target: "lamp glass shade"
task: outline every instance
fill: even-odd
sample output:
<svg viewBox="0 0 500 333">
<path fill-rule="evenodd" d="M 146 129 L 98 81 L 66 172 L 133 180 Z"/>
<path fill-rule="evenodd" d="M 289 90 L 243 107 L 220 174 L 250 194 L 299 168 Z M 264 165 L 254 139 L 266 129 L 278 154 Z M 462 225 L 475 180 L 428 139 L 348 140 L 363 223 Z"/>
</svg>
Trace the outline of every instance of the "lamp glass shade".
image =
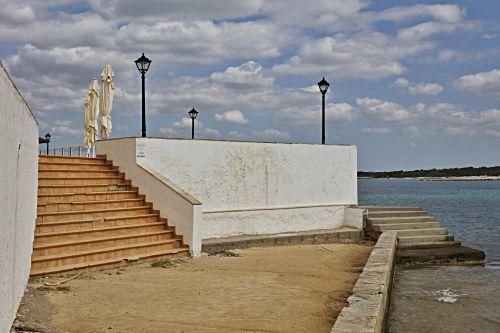
<svg viewBox="0 0 500 333">
<path fill-rule="evenodd" d="M 323 78 L 319 83 L 318 81 L 318 86 L 321 93 L 324 94 L 328 91 L 329 85 L 329 83 L 325 80 L 324 76 Z"/>
<path fill-rule="evenodd" d="M 48 132 L 45 136 L 46 141 L 47 140 L 50 140 L 51 136 Z"/>
<path fill-rule="evenodd" d="M 152 61 L 146 57 L 145 58 L 144 52 L 141 57 L 136 60 L 135 59 L 135 63 L 139 72 L 144 73 L 146 73 L 147 72 Z"/>
<path fill-rule="evenodd" d="M 198 113 L 198 111 L 197 111 L 193 108 L 191 108 L 193 109 L 188 112 L 189 116 L 191 119 L 195 119 L 197 117 Z"/>
</svg>

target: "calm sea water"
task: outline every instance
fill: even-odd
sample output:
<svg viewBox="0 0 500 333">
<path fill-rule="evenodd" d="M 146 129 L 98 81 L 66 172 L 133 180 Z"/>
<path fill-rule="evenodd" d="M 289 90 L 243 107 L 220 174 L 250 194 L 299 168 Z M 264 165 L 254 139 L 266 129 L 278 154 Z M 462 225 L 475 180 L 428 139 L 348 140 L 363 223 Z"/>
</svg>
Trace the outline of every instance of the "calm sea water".
<svg viewBox="0 0 500 333">
<path fill-rule="evenodd" d="M 397 269 L 395 286 L 393 292 L 388 332 L 500 332 L 500 181 L 421 181 L 409 179 L 361 179 L 358 183 L 360 205 L 391 205 L 416 206 L 424 208 L 455 236 L 464 245 L 485 250 L 487 261 L 486 266 L 440 266 L 412 269 Z"/>
</svg>

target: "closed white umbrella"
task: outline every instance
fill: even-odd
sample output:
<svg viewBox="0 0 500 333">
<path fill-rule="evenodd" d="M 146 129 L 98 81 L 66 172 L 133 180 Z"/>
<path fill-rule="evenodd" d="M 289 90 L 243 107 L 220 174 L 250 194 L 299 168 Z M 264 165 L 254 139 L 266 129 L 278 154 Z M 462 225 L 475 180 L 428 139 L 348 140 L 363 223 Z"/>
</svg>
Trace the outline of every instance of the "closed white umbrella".
<svg viewBox="0 0 500 333">
<path fill-rule="evenodd" d="M 111 113 L 115 87 L 113 81 L 114 74 L 110 65 L 105 65 L 105 66 L 101 75 L 102 79 L 101 88 L 101 93 L 99 97 L 101 117 L 101 135 L 104 140 L 109 137 L 111 133 L 112 128 L 112 124 L 110 114 Z"/>
<path fill-rule="evenodd" d="M 83 142 L 88 148 L 87 152 L 87 156 L 90 156 L 90 150 L 95 143 L 98 138 L 98 125 L 97 121 L 99 112 L 99 91 L 98 83 L 97 79 L 93 79 L 90 85 L 89 90 L 86 96 L 85 101 L 84 128 L 84 137 Z"/>
</svg>

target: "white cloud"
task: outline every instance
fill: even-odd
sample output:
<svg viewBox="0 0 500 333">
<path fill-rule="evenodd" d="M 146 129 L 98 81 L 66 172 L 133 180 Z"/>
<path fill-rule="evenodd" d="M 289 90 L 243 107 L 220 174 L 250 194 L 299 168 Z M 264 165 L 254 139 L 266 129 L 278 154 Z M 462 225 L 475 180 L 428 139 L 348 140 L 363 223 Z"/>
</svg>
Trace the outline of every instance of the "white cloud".
<svg viewBox="0 0 500 333">
<path fill-rule="evenodd" d="M 415 83 L 411 82 L 404 78 L 399 78 L 393 82 L 392 86 L 400 88 L 406 88 L 410 94 L 417 95 L 437 95 L 443 91 L 443 87 L 439 84 L 435 83 L 424 83 L 426 82 L 419 83 Z"/>
<path fill-rule="evenodd" d="M 296 106 L 280 109 L 275 118 L 280 122 L 285 122 L 292 126 L 308 126 L 318 124 L 321 122 L 321 105 L 314 105 L 312 106 L 304 106 L 300 107 Z M 325 108 L 325 117 L 327 122 L 344 123 L 352 122 L 355 116 L 355 112 L 354 107 L 347 103 L 336 103 L 338 104 L 328 103 Z"/>
<path fill-rule="evenodd" d="M 217 20 L 241 18 L 258 14 L 262 4 L 262 0 L 246 0 L 232 1 L 228 0 L 196 1 L 157 0 L 153 1 L 148 1 L 147 4 L 131 0 L 91 0 L 90 3 L 92 9 L 105 17 L 112 19 L 128 20 L 130 19 L 151 22 L 162 20 L 193 20 L 206 19 Z"/>
<path fill-rule="evenodd" d="M 290 136 L 288 132 L 280 130 L 273 128 L 269 128 L 259 131 L 252 131 L 252 133 L 256 138 L 261 139 L 273 139 L 271 140 L 280 139 L 285 139 L 290 138 Z"/>
<path fill-rule="evenodd" d="M 437 21 L 448 22 L 457 22 L 463 20 L 466 14 L 466 10 L 463 8 L 456 5 L 450 5 L 446 4 L 444 5 L 439 4 L 435 5 L 417 5 L 405 7 L 401 7 L 399 6 L 390 8 L 375 14 L 377 20 L 382 21 L 400 21 L 418 18 L 421 17 L 430 17 Z"/>
<path fill-rule="evenodd" d="M 2 9 L 0 12 L 0 20 L 2 23 L 6 23 L 14 25 L 19 24 L 25 24 L 35 20 L 36 17 L 35 12 L 31 6 L 24 4 L 17 3 L 8 1 L 10 2 L 0 3 Z"/>
<path fill-rule="evenodd" d="M 436 83 L 417 83 L 417 84 L 410 86 L 408 89 L 409 92 L 414 95 L 436 95 L 442 92 L 444 88 L 440 85 Z"/>
<path fill-rule="evenodd" d="M 173 122 L 170 126 L 164 127 L 159 128 L 159 132 L 164 135 L 182 137 L 191 137 L 192 119 L 185 117 L 178 121 Z M 212 128 L 203 126 L 205 125 L 197 119 L 195 119 L 195 137 L 219 137 L 221 134 L 219 130 Z"/>
<path fill-rule="evenodd" d="M 465 75 L 454 81 L 454 87 L 463 90 L 471 91 L 476 93 L 500 95 L 500 70 L 495 69 L 490 71 L 477 73 L 475 74 Z"/>
<path fill-rule="evenodd" d="M 406 107 L 400 104 L 392 102 L 369 98 L 361 98 L 357 99 L 358 107 L 358 112 L 376 122 L 388 122 L 404 126 L 403 131 L 411 137 L 423 135 L 440 135 L 444 134 L 453 135 L 475 135 L 500 136 L 500 110 L 496 109 L 491 109 L 480 111 L 465 111 L 458 105 L 447 103 L 439 103 L 427 105 L 422 102 L 410 107 Z"/>
<path fill-rule="evenodd" d="M 287 44 L 289 39 L 286 31 L 280 29 L 271 23 L 263 21 L 239 22 L 241 23 L 229 22 L 215 23 L 211 21 L 163 21 L 152 24 L 133 23 L 122 26 L 116 33 L 116 46 L 124 51 L 131 52 L 139 49 L 148 50 L 158 58 L 174 62 L 209 63 L 216 63 L 226 59 L 279 57 L 281 47 Z"/>
<path fill-rule="evenodd" d="M 410 56 L 416 55 L 434 47 L 434 44 L 426 41 L 403 41 L 386 34 L 378 32 L 372 32 L 349 36 L 338 34 L 332 37 L 325 37 L 305 43 L 300 49 L 297 54 L 284 63 L 276 65 L 272 68 L 277 74 L 307 75 L 327 73 L 338 79 L 375 79 L 393 75 L 401 75 L 406 69 L 400 61 Z"/>
<path fill-rule="evenodd" d="M 436 34 L 447 34 L 452 33 L 458 30 L 462 30 L 469 31 L 475 28 L 477 26 L 475 24 L 468 22 L 449 23 L 437 22 L 432 21 L 430 22 L 426 22 L 407 28 L 403 28 L 398 31 L 398 38 L 402 40 L 409 41 L 418 41 L 432 36 Z"/>
<path fill-rule="evenodd" d="M 409 119 L 411 116 L 410 112 L 403 106 L 397 103 L 382 100 L 371 98 L 366 97 L 355 99 L 359 109 L 367 116 L 374 119 L 379 120 L 390 122 L 396 122 Z"/>
<path fill-rule="evenodd" d="M 237 110 L 232 110 L 234 111 L 227 111 L 221 114 L 218 113 L 214 115 L 215 119 L 220 122 L 234 123 L 237 124 L 246 124 L 249 122 L 248 120 L 241 111 Z"/>
<path fill-rule="evenodd" d="M 254 61 L 247 61 L 239 66 L 226 68 L 223 72 L 218 72 L 211 74 L 210 79 L 216 82 L 224 84 L 229 88 L 240 88 L 251 89 L 255 87 L 264 87 L 274 85 L 274 78 L 263 75 L 263 70 L 262 66 Z"/>
<path fill-rule="evenodd" d="M 392 85 L 395 87 L 402 88 L 406 88 L 410 86 L 410 82 L 406 79 L 401 77 L 394 81 Z"/>
<path fill-rule="evenodd" d="M 362 128 L 361 131 L 365 133 L 378 134 L 387 134 L 393 131 L 392 130 L 392 129 L 385 127 L 370 127 L 366 128 Z"/>
</svg>

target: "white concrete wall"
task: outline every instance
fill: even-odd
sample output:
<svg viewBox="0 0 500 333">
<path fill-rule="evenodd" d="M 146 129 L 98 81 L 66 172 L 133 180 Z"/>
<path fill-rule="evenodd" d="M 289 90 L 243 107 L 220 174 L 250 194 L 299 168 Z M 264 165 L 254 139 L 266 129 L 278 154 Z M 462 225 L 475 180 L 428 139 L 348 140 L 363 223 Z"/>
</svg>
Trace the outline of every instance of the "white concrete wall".
<svg viewBox="0 0 500 333">
<path fill-rule="evenodd" d="M 355 145 L 321 145 L 243 142 L 171 139 L 137 138 L 138 159 L 202 202 L 203 219 L 201 225 L 202 239 L 244 234 L 263 234 L 333 228 L 344 226 L 344 206 L 357 205 L 357 153 Z"/>
<path fill-rule="evenodd" d="M 0 198 L 0 333 L 9 332 L 22 297 L 29 277 L 36 216 L 38 157 L 38 125 L 29 108 L 19 93 L 0 61 Z"/>
<path fill-rule="evenodd" d="M 344 214 L 344 206 L 326 206 L 294 207 L 281 207 L 262 209 L 216 212 L 204 212 L 201 230 L 203 239 L 218 238 L 226 236 L 241 235 L 276 234 L 286 232 L 297 232 L 309 230 L 328 229 L 332 229 L 343 226 Z"/>
<path fill-rule="evenodd" d="M 259 207 L 266 207 L 327 204 L 332 205 L 357 205 L 357 157 L 356 146 L 267 143 L 171 139 L 138 138 L 138 147 L 142 161 L 195 197 L 203 203 L 203 211 L 244 209 Z"/>
</svg>

